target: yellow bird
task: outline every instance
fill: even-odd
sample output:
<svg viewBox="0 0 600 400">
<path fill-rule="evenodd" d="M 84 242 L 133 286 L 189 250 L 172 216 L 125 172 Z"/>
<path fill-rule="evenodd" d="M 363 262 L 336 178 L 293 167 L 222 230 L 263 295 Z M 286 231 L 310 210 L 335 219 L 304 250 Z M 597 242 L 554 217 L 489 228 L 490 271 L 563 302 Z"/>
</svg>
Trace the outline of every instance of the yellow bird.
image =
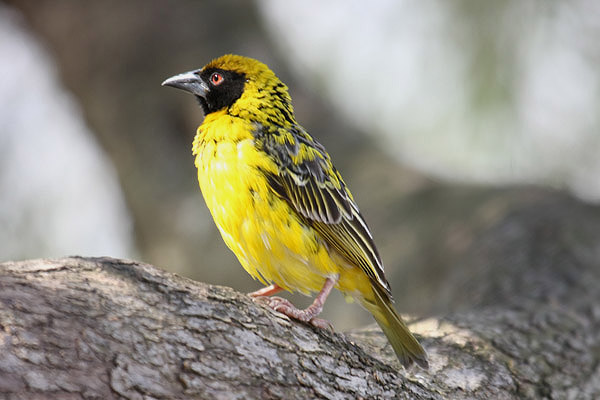
<svg viewBox="0 0 600 400">
<path fill-rule="evenodd" d="M 180 74 L 165 80 L 163 84 L 188 91 L 197 97 L 206 117 L 197 131 L 193 144 L 199 183 L 203 196 L 223 239 L 249 274 L 268 286 L 250 295 L 262 299 L 275 310 L 295 319 L 321 327 L 329 326 L 327 321 L 317 318 L 329 293 L 334 287 L 359 301 L 374 317 L 387 337 L 401 363 L 406 366 L 414 362 L 424 368 L 428 366 L 426 354 L 393 307 L 390 287 L 384 275 L 384 268 L 370 232 L 351 194 L 323 146 L 315 140 L 296 121 L 287 87 L 265 64 L 253 59 L 236 55 L 225 55 L 212 61 L 201 69 Z M 307 294 L 319 292 L 312 305 L 302 311 L 286 300 L 278 297 L 267 297 L 282 290 L 297 291 Z"/>
</svg>

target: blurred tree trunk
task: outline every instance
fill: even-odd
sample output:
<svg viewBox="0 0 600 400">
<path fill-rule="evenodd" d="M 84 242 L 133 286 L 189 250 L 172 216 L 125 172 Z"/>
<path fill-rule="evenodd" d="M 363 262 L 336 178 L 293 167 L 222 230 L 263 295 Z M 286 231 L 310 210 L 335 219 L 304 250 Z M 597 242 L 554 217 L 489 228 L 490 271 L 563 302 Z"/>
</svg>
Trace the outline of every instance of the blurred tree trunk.
<svg viewBox="0 0 600 400">
<path fill-rule="evenodd" d="M 249 298 L 230 289 L 202 284 L 136 262 L 103 258 L 68 258 L 57 260 L 33 260 L 0 264 L 0 393 L 5 398 L 225 398 L 429 398 L 566 398 L 591 399 L 600 397 L 600 220 L 598 210 L 557 194 L 548 194 L 548 200 L 512 213 L 472 244 L 460 260 L 451 263 L 444 291 L 427 295 L 443 297 L 456 312 L 442 317 L 424 320 L 411 324 L 430 355 L 430 371 L 400 368 L 383 335 L 374 327 L 343 334 L 316 330 L 254 304 Z"/>
</svg>

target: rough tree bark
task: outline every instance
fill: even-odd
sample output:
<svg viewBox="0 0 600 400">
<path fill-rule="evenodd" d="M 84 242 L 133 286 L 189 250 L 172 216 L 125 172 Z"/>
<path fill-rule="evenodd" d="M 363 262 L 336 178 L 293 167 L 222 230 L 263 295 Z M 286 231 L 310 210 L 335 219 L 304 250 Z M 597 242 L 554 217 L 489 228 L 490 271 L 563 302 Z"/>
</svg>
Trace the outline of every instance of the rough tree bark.
<svg viewBox="0 0 600 400">
<path fill-rule="evenodd" d="M 0 397 L 9 399 L 84 398 L 175 399 L 192 398 L 215 399 L 281 398 L 386 399 L 391 398 L 444 399 L 448 398 L 497 399 L 516 398 L 591 399 L 600 397 L 600 216 L 597 209 L 560 196 L 513 212 L 474 243 L 459 261 L 453 262 L 445 291 L 431 296 L 445 296 L 456 311 L 450 315 L 422 320 L 411 324 L 429 353 L 431 369 L 401 369 L 384 337 L 375 327 L 342 334 L 319 330 L 288 319 L 252 302 L 248 297 L 231 289 L 195 282 L 137 262 L 104 258 L 67 258 L 56 260 L 33 260 L 0 264 Z"/>
</svg>

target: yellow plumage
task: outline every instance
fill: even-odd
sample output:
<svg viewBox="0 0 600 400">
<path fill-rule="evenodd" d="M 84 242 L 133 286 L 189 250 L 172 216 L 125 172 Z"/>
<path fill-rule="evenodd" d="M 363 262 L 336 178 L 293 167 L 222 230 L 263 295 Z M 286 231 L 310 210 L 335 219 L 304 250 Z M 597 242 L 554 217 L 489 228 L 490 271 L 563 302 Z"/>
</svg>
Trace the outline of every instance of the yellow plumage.
<svg viewBox="0 0 600 400">
<path fill-rule="evenodd" d="M 327 252 L 314 233 L 300 221 L 285 202 L 275 194 L 260 171 L 277 172 L 277 165 L 257 149 L 250 133 L 250 124 L 244 120 L 228 116 L 223 111 L 208 115 L 198 131 L 193 148 L 200 187 L 207 205 L 226 244 L 235 254 L 248 273 L 265 284 L 272 281 L 287 290 L 307 293 L 319 291 L 323 284 L 323 274 L 336 274 L 340 270 L 332 261 Z M 222 132 L 228 132 L 227 141 L 222 138 Z"/>
<path fill-rule="evenodd" d="M 321 291 L 328 280 L 344 293 L 359 300 L 374 316 L 388 338 L 400 360 L 406 365 L 415 360 L 422 366 L 428 365 L 424 351 L 408 330 L 392 306 L 389 286 L 383 274 L 383 267 L 369 231 L 351 195 L 324 148 L 317 142 L 296 122 L 287 88 L 267 66 L 255 60 L 235 55 L 226 55 L 211 62 L 201 69 L 170 78 L 164 84 L 184 89 L 196 95 L 206 114 L 204 122 L 198 129 L 193 146 L 200 187 L 207 205 L 224 240 L 248 273 L 265 284 L 273 283 L 280 288 L 307 294 Z"/>
</svg>

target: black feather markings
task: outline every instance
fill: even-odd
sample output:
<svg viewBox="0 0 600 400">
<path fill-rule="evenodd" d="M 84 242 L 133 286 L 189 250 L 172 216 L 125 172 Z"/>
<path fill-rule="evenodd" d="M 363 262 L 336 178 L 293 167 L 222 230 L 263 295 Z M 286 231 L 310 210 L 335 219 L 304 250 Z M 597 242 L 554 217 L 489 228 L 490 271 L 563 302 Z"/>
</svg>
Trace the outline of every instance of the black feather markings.
<svg viewBox="0 0 600 400">
<path fill-rule="evenodd" d="M 282 127 L 268 129 L 263 125 L 257 124 L 254 136 L 258 147 L 273 159 L 279 168 L 278 176 L 264 170 L 270 185 L 276 194 L 285 199 L 288 203 L 301 217 L 307 225 L 311 226 L 321 235 L 324 240 L 350 263 L 359 267 L 391 297 L 390 287 L 384 275 L 383 265 L 369 230 L 358 208 L 352 199 L 340 175 L 331 163 L 330 158 L 323 146 L 312 138 L 297 124 L 283 132 L 291 134 L 294 142 L 280 140 Z M 318 151 L 310 153 L 317 155 L 311 159 L 297 160 L 303 145 Z"/>
</svg>

